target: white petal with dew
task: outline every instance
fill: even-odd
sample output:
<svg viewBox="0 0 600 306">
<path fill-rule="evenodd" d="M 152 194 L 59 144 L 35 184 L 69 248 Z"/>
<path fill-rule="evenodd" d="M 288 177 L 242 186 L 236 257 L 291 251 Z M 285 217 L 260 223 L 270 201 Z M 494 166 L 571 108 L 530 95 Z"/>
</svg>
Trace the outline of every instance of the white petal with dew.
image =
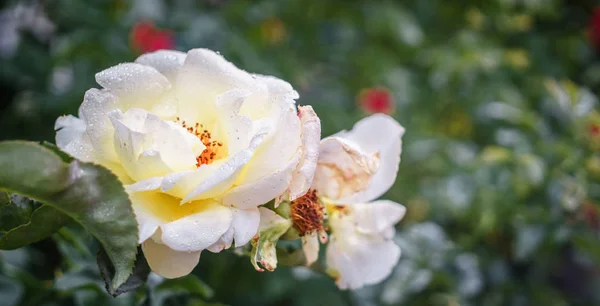
<svg viewBox="0 0 600 306">
<path fill-rule="evenodd" d="M 221 56 L 213 51 L 205 49 L 194 49 L 189 51 L 182 67 L 179 72 L 176 82 L 176 90 L 178 99 L 178 112 L 183 120 L 190 122 L 200 122 L 204 124 L 211 124 L 215 114 L 215 107 L 214 102 L 218 95 L 235 88 L 251 90 L 258 87 L 259 83 L 254 80 L 248 73 L 236 67 Z"/>
<path fill-rule="evenodd" d="M 275 96 L 279 98 L 283 98 L 287 100 L 294 100 L 299 98 L 299 95 L 288 82 L 272 76 L 253 74 L 254 77 L 260 82 L 266 84 L 269 94 Z"/>
<path fill-rule="evenodd" d="M 233 155 L 248 147 L 252 134 L 253 121 L 248 116 L 238 114 L 244 100 L 251 92 L 240 89 L 233 89 L 217 96 L 215 104 L 220 127 L 222 127 L 226 134 L 227 139 L 226 143 L 229 155 Z"/>
<path fill-rule="evenodd" d="M 393 237 L 395 224 L 399 222 L 404 216 L 407 208 L 395 202 L 387 200 L 379 200 L 370 203 L 360 204 L 353 204 L 352 208 L 354 211 L 354 220 L 356 225 L 357 231 L 367 234 L 378 234 L 388 239 Z"/>
<path fill-rule="evenodd" d="M 378 283 L 390 275 L 394 267 L 397 263 L 400 257 L 400 248 L 390 240 L 385 241 L 375 240 L 371 240 L 365 236 L 343 237 L 338 237 L 333 234 L 327 248 L 326 259 L 329 272 L 336 278 L 336 283 L 340 289 L 357 289 L 364 286 Z M 341 239 L 349 241 L 339 242 Z"/>
<path fill-rule="evenodd" d="M 151 109 L 158 100 L 171 89 L 171 85 L 165 76 L 152 67 L 135 63 L 124 63 L 109 68 L 96 74 L 96 81 L 104 88 L 108 90 L 119 98 L 119 108 L 125 111 L 131 108 L 136 108 Z"/>
<path fill-rule="evenodd" d="M 301 124 L 293 104 L 278 101 L 275 107 L 268 117 L 273 118 L 271 131 L 266 136 L 261 148 L 248 166 L 247 170 L 242 178 L 238 183 L 240 185 L 255 181 L 274 172 L 288 164 L 289 160 L 301 149 Z"/>
<path fill-rule="evenodd" d="M 367 153 L 355 144 L 343 138 L 332 136 L 321 140 L 318 163 L 314 176 L 312 188 L 316 189 L 322 196 L 325 196 L 335 201 L 349 197 L 367 189 L 371 181 L 379 166 L 379 156 L 378 152 L 372 153 Z"/>
<path fill-rule="evenodd" d="M 163 75 L 173 84 L 174 84 L 177 75 L 184 62 L 187 54 L 179 51 L 169 50 L 160 50 L 153 52 L 144 54 L 138 57 L 135 61 L 136 63 L 152 67 L 154 68 Z"/>
<path fill-rule="evenodd" d="M 249 209 L 233 209 L 233 216 L 232 227 L 234 230 L 234 234 L 235 246 L 238 247 L 242 246 L 248 243 L 252 238 L 257 233 L 260 221 L 260 213 L 258 208 L 251 208 Z"/>
<path fill-rule="evenodd" d="M 398 122 L 391 117 L 383 114 L 375 114 L 363 119 L 356 123 L 351 131 L 344 131 L 334 135 L 348 140 L 356 144 L 363 152 L 373 153 L 378 152 L 379 156 L 379 166 L 376 172 L 371 179 L 367 188 L 355 194 L 344 198 L 341 202 L 355 203 L 360 202 L 367 202 L 377 198 L 383 194 L 393 185 L 398 171 L 400 160 L 402 140 L 401 140 L 405 130 Z"/>
<path fill-rule="evenodd" d="M 166 278 L 177 278 L 187 275 L 192 272 L 199 261 L 201 251 L 187 252 L 176 251 L 163 244 L 156 243 L 151 239 L 147 239 L 142 245 L 144 255 L 152 271 Z"/>
<path fill-rule="evenodd" d="M 246 244 L 257 234 L 260 220 L 260 214 L 258 208 L 240 209 L 232 208 L 232 221 L 230 229 L 214 244 L 208 249 L 212 252 L 216 253 L 229 248 L 235 239 L 235 247 L 239 247 Z"/>
<path fill-rule="evenodd" d="M 171 248 L 178 251 L 200 251 L 214 244 L 230 227 L 232 220 L 232 213 L 230 208 L 216 204 L 207 204 L 205 210 L 162 225 L 162 241 Z"/>
<path fill-rule="evenodd" d="M 288 187 L 292 178 L 292 174 L 297 164 L 300 157 L 300 152 L 299 152 L 289 160 L 287 164 L 284 164 L 282 168 L 276 170 L 272 173 L 255 181 L 247 183 L 243 185 L 237 186 L 228 191 L 224 196 L 222 200 L 225 205 L 230 205 L 242 209 L 246 209 L 264 204 L 282 194 Z"/>
<path fill-rule="evenodd" d="M 318 117 L 311 106 L 298 106 L 299 111 L 298 115 L 300 118 L 302 129 L 302 148 L 301 146 L 302 155 L 296 170 L 294 172 L 290 183 L 289 192 L 290 202 L 305 194 L 311 186 L 316 168 L 319 154 L 319 145 L 321 134 L 321 125 Z"/>
<path fill-rule="evenodd" d="M 312 265 L 318 258 L 319 251 L 320 245 L 318 236 L 318 232 L 311 232 L 301 237 L 303 250 L 306 260 L 306 266 Z"/>
<path fill-rule="evenodd" d="M 258 146 L 260 145 L 266 132 L 262 132 L 253 137 L 247 149 L 242 150 L 232 157 L 222 165 L 213 174 L 209 176 L 188 193 L 181 201 L 182 204 L 193 200 L 204 199 L 211 197 L 218 196 L 230 187 L 234 182 L 244 166 L 249 162 Z"/>
<path fill-rule="evenodd" d="M 94 156 L 93 148 L 86 132 L 86 126 L 85 121 L 71 115 L 66 116 L 62 116 L 57 119 L 55 123 L 56 137 L 56 145 L 64 151 L 82 161 L 92 161 Z"/>
<path fill-rule="evenodd" d="M 90 89 L 85 93 L 84 98 L 79 110 L 80 116 L 86 123 L 86 132 L 93 147 L 95 152 L 95 156 L 100 159 L 112 162 L 118 162 L 113 140 L 114 136 L 114 129 L 108 115 L 112 111 L 117 109 L 118 98 L 106 90 Z"/>
</svg>

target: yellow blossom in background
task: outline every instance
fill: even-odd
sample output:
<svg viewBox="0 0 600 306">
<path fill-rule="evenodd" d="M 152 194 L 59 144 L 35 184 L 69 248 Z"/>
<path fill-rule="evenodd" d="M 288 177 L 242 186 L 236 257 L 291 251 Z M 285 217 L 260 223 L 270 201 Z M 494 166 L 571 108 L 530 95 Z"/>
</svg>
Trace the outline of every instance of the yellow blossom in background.
<svg viewBox="0 0 600 306">
<path fill-rule="evenodd" d="M 281 42 L 285 38 L 286 34 L 286 28 L 284 22 L 276 17 L 272 17 L 264 21 L 260 26 L 260 31 L 262 39 L 269 44 L 275 45 Z"/>
<path fill-rule="evenodd" d="M 471 8 L 465 13 L 465 18 L 472 28 L 479 30 L 482 28 L 485 21 L 485 15 L 481 13 L 480 9 L 475 8 Z"/>
<path fill-rule="evenodd" d="M 445 119 L 441 121 L 441 128 L 442 132 L 450 136 L 458 138 L 462 138 L 471 137 L 473 129 L 473 124 L 469 114 L 462 110 L 452 110 L 448 112 Z"/>
<path fill-rule="evenodd" d="M 512 19 L 513 24 L 515 29 L 519 31 L 527 31 L 531 29 L 533 23 L 533 19 L 530 15 L 526 14 L 521 14 L 514 16 Z"/>
<path fill-rule="evenodd" d="M 529 55 L 526 50 L 522 49 L 507 49 L 504 54 L 504 61 L 509 65 L 516 69 L 523 69 L 528 68 L 530 63 L 529 59 Z"/>
</svg>

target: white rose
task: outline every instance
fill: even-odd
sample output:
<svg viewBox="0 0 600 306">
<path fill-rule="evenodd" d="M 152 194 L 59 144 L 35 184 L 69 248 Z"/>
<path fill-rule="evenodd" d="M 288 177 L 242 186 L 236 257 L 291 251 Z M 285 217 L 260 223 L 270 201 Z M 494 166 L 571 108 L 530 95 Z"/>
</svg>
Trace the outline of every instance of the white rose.
<svg viewBox="0 0 600 306">
<path fill-rule="evenodd" d="M 401 147 L 401 139 L 405 129 L 388 115 L 376 114 L 357 122 L 351 131 L 343 131 L 322 140 L 319 157 L 312 188 L 316 190 L 327 211 L 330 231 L 330 240 L 326 254 L 327 270 L 335 279 L 341 289 L 356 289 L 368 284 L 374 284 L 380 282 L 390 274 L 400 257 L 400 248 L 391 240 L 395 232 L 394 225 L 404 216 L 405 208 L 397 203 L 385 200 L 374 201 L 391 187 L 395 181 L 400 161 Z M 305 252 L 312 253 L 315 258 L 318 251 L 318 244 L 312 243 Z"/>
<path fill-rule="evenodd" d="M 245 245 L 257 232 L 260 213 L 256 207 L 282 195 L 287 189 L 301 195 L 312 178 L 296 167 L 311 163 L 311 148 L 302 148 L 303 138 L 314 139 L 314 124 L 304 131 L 294 104 L 298 95 L 288 83 L 273 77 L 250 74 L 237 68 L 214 51 L 195 49 L 185 53 L 174 51 L 159 51 L 143 55 L 133 63 L 120 64 L 97 74 L 96 81 L 104 88 L 88 90 L 79 111 L 79 118 L 65 115 L 56 121 L 56 144 L 66 152 L 82 160 L 98 163 L 112 170 L 127 187 L 139 225 L 140 241 L 152 271 L 169 278 L 187 275 L 196 265 L 203 249 L 217 252 L 230 247 L 235 240 L 235 246 Z M 296 183 L 290 188 L 293 176 Z"/>
</svg>

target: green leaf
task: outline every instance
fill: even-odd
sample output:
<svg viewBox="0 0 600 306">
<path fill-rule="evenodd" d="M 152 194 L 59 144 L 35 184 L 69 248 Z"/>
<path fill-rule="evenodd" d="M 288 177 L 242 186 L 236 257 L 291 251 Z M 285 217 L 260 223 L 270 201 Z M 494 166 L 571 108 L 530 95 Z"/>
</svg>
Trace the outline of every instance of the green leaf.
<svg viewBox="0 0 600 306">
<path fill-rule="evenodd" d="M 217 303 L 213 303 L 207 302 L 203 300 L 199 299 L 190 299 L 187 303 L 186 305 L 189 306 L 228 306 L 227 304 Z"/>
<path fill-rule="evenodd" d="M 24 197 L 18 196 L 12 196 L 8 195 L 8 204 L 3 204 L 0 210 L 0 232 L 7 232 L 13 229 L 29 222 L 33 211 L 34 211 L 34 204 L 31 200 Z"/>
<path fill-rule="evenodd" d="M 56 154 L 65 162 L 70 162 L 74 160 L 74 158 L 67 153 L 63 151 L 54 144 L 45 141 L 41 143 L 42 146 L 50 150 Z"/>
<path fill-rule="evenodd" d="M 75 160 L 67 164 L 54 152 L 40 145 L 28 142 L 16 141 L 0 142 L 0 189 L 23 195 L 53 207 L 68 215 L 93 235 L 102 244 L 116 271 L 112 281 L 112 288 L 117 288 L 126 282 L 132 270 L 137 251 L 138 230 L 134 214 L 127 194 L 115 175 L 103 167 Z"/>
<path fill-rule="evenodd" d="M 43 205 L 23 196 L 16 195 L 12 195 L 2 192 L 4 198 L 0 200 L 3 203 L 0 209 L 0 249 L 4 249 L 9 250 L 19 248 L 31 243 L 39 241 L 49 236 L 68 223 L 71 219 L 66 215 L 50 206 Z"/>
<path fill-rule="evenodd" d="M 0 192 L 0 209 L 2 209 L 6 206 L 12 203 L 11 202 L 10 196 L 8 193 L 4 192 Z"/>
<path fill-rule="evenodd" d="M 114 276 L 114 267 L 105 251 L 102 247 L 98 252 L 97 261 L 100 272 L 106 284 L 106 288 L 109 293 L 110 294 L 115 297 L 126 292 L 133 291 L 142 286 L 146 283 L 149 274 L 151 270 L 142 252 L 141 248 L 139 248 L 132 273 L 127 280 L 127 281 L 117 288 L 113 288 L 110 286 L 111 280 Z"/>
<path fill-rule="evenodd" d="M 190 275 L 175 279 L 166 279 L 155 287 L 150 286 L 151 288 L 148 298 L 147 305 L 154 306 L 166 305 L 169 299 L 182 296 L 191 296 L 205 299 L 209 299 L 213 297 L 214 291 L 205 283 L 193 274 L 188 274 Z"/>
<path fill-rule="evenodd" d="M 259 264 L 269 271 L 274 271 L 277 266 L 277 260 L 276 245 L 280 238 L 291 228 L 292 222 L 289 220 L 282 217 L 271 210 L 261 207 L 261 218 L 258 233 L 258 239 L 255 238 L 251 240 L 252 250 L 250 256 L 251 263 L 257 271 L 262 272 L 265 270 L 259 266 Z"/>
<path fill-rule="evenodd" d="M 42 205 L 32 213 L 29 222 L 26 223 L 12 229 L 5 234 L 0 240 L 0 249 L 9 250 L 19 248 L 31 243 L 39 241 L 49 236 L 70 222 L 71 218 L 65 214 L 50 206 L 46 205 Z"/>
<path fill-rule="evenodd" d="M 54 282 L 54 289 L 63 292 L 61 293 L 70 292 L 74 292 L 83 289 L 91 290 L 104 294 L 103 282 L 101 281 L 97 271 L 91 263 L 87 263 L 78 269 L 73 271 L 69 271 L 56 278 Z"/>
<path fill-rule="evenodd" d="M 168 279 L 163 282 L 157 286 L 156 291 L 182 292 L 188 293 L 209 299 L 213 297 L 214 291 L 205 283 L 193 274 L 190 274 L 184 277 L 173 279 Z"/>
</svg>

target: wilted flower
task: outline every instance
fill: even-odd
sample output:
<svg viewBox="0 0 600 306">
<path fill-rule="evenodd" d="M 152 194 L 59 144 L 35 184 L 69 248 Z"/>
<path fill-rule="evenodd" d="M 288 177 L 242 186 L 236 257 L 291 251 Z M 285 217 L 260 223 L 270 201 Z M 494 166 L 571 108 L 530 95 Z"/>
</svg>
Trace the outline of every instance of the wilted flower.
<svg viewBox="0 0 600 306">
<path fill-rule="evenodd" d="M 291 212 L 291 217 L 295 229 L 301 238 L 307 266 L 309 266 L 318 259 L 319 242 L 323 243 L 327 243 L 327 236 L 324 225 L 323 225 L 325 217 L 325 209 L 318 198 L 315 190 L 311 190 L 301 197 L 291 202 L 290 208 Z"/>
<path fill-rule="evenodd" d="M 405 129 L 387 115 L 373 115 L 358 122 L 351 131 L 343 131 L 321 140 L 319 160 L 312 187 L 317 191 L 327 210 L 330 238 L 326 256 L 328 271 L 335 279 L 341 289 L 356 289 L 364 285 L 377 283 L 389 275 L 400 257 L 400 249 L 391 239 L 395 232 L 394 225 L 404 216 L 405 208 L 397 203 L 385 200 L 373 201 L 387 191 L 395 181 L 400 161 L 401 139 Z"/>
<path fill-rule="evenodd" d="M 174 43 L 173 33 L 169 30 L 164 30 L 156 28 L 154 24 L 150 22 L 141 22 L 136 24 L 135 24 L 131 31 L 131 43 L 136 52 L 140 53 L 153 52 L 153 51 L 173 49 L 175 44 Z"/>
<path fill-rule="evenodd" d="M 294 102 L 298 95 L 289 84 L 274 77 L 250 74 L 237 68 L 215 52 L 204 49 L 195 49 L 188 52 L 160 51 L 143 55 L 133 63 L 120 64 L 97 74 L 95 79 L 104 88 L 88 90 L 79 111 L 79 118 L 72 116 L 60 117 L 56 123 L 56 142 L 61 149 L 82 160 L 98 163 L 112 170 L 126 186 L 139 224 L 140 242 L 151 268 L 164 277 L 177 277 L 188 274 L 196 265 L 203 249 L 218 252 L 231 246 L 234 240 L 236 246 L 244 245 L 258 232 L 260 212 L 257 207 L 287 192 L 300 196 L 308 189 L 312 175 L 306 176 L 302 169 L 310 167 L 312 152 L 317 149 L 308 147 L 320 129 L 315 126 L 316 116 L 310 107 L 302 108 L 311 120 L 300 120 Z M 293 176 L 296 183 L 290 186 Z"/>
<path fill-rule="evenodd" d="M 252 243 L 251 261 L 256 270 L 260 272 L 265 270 L 258 265 L 259 262 L 267 271 L 273 271 L 277 266 L 277 262 L 276 245 L 280 237 L 287 232 L 291 225 L 291 221 L 278 215 L 278 214 L 273 211 L 263 207 L 260 207 L 260 223 L 257 235 L 253 238 Z"/>
</svg>

